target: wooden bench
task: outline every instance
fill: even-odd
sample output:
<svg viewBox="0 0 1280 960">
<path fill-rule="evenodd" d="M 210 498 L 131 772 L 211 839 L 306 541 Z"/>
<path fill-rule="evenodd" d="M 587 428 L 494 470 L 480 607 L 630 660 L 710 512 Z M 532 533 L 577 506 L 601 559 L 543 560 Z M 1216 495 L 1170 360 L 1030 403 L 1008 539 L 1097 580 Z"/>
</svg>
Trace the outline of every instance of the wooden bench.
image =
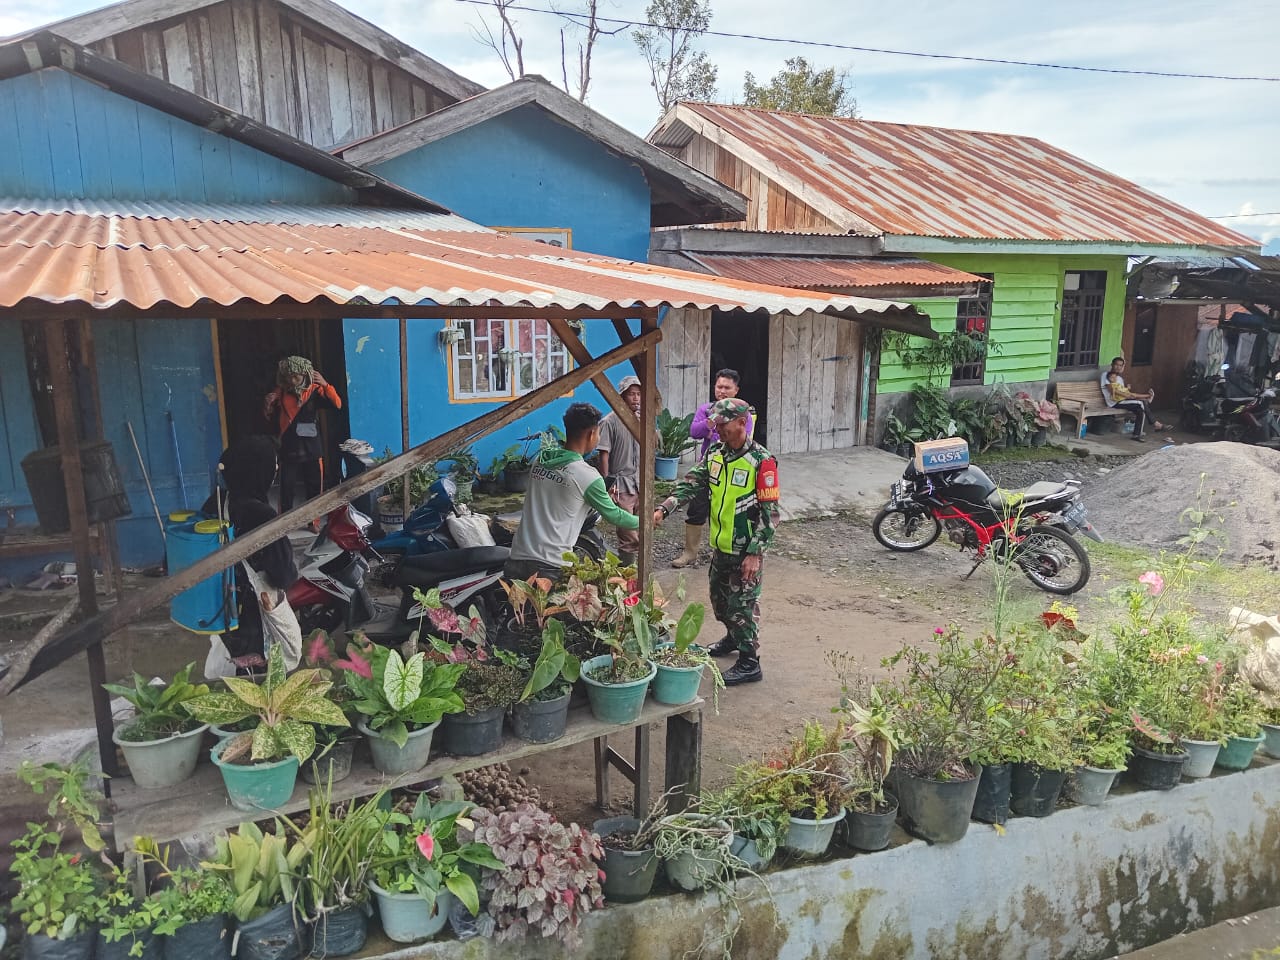
<svg viewBox="0 0 1280 960">
<path fill-rule="evenodd" d="M 1070 382 L 1060 382 L 1055 385 L 1055 400 L 1061 412 L 1075 418 L 1077 423 L 1077 437 L 1084 436 L 1085 421 L 1091 417 L 1123 417 L 1132 415 L 1131 411 L 1107 405 L 1099 382 L 1096 378 L 1088 381 Z"/>
</svg>

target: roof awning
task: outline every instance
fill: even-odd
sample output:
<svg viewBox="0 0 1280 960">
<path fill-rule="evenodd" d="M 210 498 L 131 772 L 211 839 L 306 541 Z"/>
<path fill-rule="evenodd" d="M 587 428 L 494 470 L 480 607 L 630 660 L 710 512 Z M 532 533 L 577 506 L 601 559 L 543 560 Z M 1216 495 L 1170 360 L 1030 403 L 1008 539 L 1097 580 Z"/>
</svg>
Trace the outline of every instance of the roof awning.
<svg viewBox="0 0 1280 960">
<path fill-rule="evenodd" d="M 684 256 L 717 276 L 808 289 L 837 290 L 858 290 L 873 296 L 883 295 L 886 290 L 898 291 L 897 296 L 932 296 L 976 294 L 980 284 L 990 283 L 986 278 L 922 259 L 883 257 L 809 257 L 696 253 L 685 252 Z"/>
<path fill-rule="evenodd" d="M 257 312 L 266 316 L 282 305 L 302 305 L 319 315 L 362 316 L 365 307 L 415 305 L 445 308 L 502 307 L 554 310 L 580 316 L 602 311 L 665 307 L 716 308 L 796 315 L 812 311 L 929 335 L 928 318 L 908 304 L 814 292 L 711 276 L 562 249 L 496 232 L 451 215 L 365 208 L 284 208 L 261 206 L 0 200 L 0 309 L 79 306 L 94 312 L 226 315 L 227 307 L 273 308 Z"/>
</svg>

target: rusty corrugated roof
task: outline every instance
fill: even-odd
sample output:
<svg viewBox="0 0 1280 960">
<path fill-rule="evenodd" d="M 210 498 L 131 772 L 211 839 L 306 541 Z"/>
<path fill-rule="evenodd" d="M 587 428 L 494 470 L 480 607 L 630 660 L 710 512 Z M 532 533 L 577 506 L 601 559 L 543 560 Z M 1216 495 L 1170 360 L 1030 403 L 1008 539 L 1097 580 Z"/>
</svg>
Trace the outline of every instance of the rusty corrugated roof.
<svg viewBox="0 0 1280 960">
<path fill-rule="evenodd" d="M 904 287 L 910 286 L 929 287 L 955 286 L 988 282 L 985 278 L 949 267 L 916 258 L 859 257 L 793 257 L 769 255 L 733 255 L 696 252 L 684 254 L 719 276 L 770 284 L 803 288 Z"/>
<path fill-rule="evenodd" d="M 401 226 L 397 211 L 358 210 L 364 224 L 380 216 L 384 225 L 355 227 L 283 222 L 267 204 L 251 217 L 245 207 L 238 208 L 238 219 L 180 217 L 181 204 L 172 204 L 174 217 L 137 217 L 126 203 L 113 213 L 67 211 L 59 201 L 0 201 L 0 309 L 35 303 L 53 304 L 84 303 L 100 309 L 126 304 L 144 311 L 153 307 L 325 301 L 337 304 L 433 303 L 455 306 L 506 305 L 573 310 L 664 306 L 758 310 L 793 315 L 812 310 L 865 319 L 902 328 L 928 327 L 927 321 L 911 306 L 881 300 L 803 292 L 560 249 L 485 229 L 457 217 L 433 229 Z"/>
<path fill-rule="evenodd" d="M 1135 244 L 1258 247 L 1255 241 L 1034 137 L 766 111 L 736 106 L 681 103 L 668 114 L 650 136 L 659 145 L 676 147 L 709 123 L 738 142 L 723 145 L 849 232 L 876 231 L 887 235 L 1015 240 L 1131 242 Z"/>
</svg>

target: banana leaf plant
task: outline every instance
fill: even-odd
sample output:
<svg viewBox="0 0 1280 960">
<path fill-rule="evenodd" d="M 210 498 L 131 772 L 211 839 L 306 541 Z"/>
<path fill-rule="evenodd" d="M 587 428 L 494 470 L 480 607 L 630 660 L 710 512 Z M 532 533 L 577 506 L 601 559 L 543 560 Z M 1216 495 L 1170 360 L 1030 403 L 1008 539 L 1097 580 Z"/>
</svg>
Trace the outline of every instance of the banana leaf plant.
<svg viewBox="0 0 1280 960">
<path fill-rule="evenodd" d="M 222 760 L 234 763 L 248 755 L 253 762 L 278 761 L 291 754 L 304 764 L 316 748 L 316 724 L 349 728 L 349 722 L 341 709 L 326 696 L 333 685 L 319 669 L 305 668 L 286 676 L 282 649 L 277 645 L 270 650 L 266 680 L 260 685 L 241 678 L 225 678 L 228 693 L 212 693 L 190 700 L 186 708 L 199 720 L 224 727 L 256 715 L 260 721 L 256 728 L 237 737 L 222 750 Z"/>
</svg>

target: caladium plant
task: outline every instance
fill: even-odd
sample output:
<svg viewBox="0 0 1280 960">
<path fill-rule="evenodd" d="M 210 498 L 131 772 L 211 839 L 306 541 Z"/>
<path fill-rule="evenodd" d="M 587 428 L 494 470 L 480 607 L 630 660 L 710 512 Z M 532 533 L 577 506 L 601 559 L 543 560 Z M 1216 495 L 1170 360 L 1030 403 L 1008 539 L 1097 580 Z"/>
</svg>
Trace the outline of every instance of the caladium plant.
<svg viewBox="0 0 1280 960">
<path fill-rule="evenodd" d="M 345 672 L 344 681 L 355 697 L 354 708 L 366 717 L 369 729 L 402 747 L 407 740 L 410 729 L 430 725 L 447 713 L 463 711 L 463 702 L 455 687 L 467 665 L 460 663 L 433 663 L 420 652 L 404 660 L 397 651 L 373 646 L 368 655 L 369 677 L 353 671 Z"/>
<path fill-rule="evenodd" d="M 269 653 L 267 677 L 261 686 L 241 678 L 226 677 L 227 693 L 208 693 L 186 702 L 186 710 L 203 722 L 226 726 L 256 715 L 260 719 L 256 728 L 235 738 L 223 750 L 221 757 L 228 762 L 238 762 L 248 755 L 252 761 L 276 761 L 291 754 L 306 763 L 316 748 L 316 724 L 337 727 L 350 727 L 349 722 L 339 707 L 326 697 L 333 683 L 322 678 L 322 672 L 313 668 L 301 669 L 287 676 L 281 646 L 275 645 Z"/>
</svg>

